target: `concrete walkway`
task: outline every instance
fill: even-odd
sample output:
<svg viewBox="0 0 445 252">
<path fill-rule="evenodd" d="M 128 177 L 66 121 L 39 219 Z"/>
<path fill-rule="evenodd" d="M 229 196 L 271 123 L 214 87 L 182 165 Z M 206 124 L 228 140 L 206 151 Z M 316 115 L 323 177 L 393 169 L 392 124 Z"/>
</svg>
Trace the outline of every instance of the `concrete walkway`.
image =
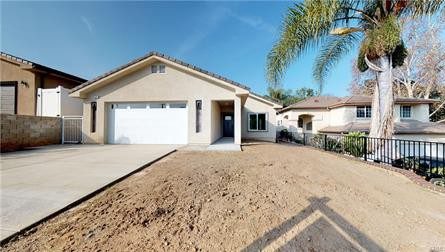
<svg viewBox="0 0 445 252">
<path fill-rule="evenodd" d="M 212 144 L 208 146 L 207 150 L 222 151 L 241 151 L 240 145 L 238 144 L 234 144 L 234 138 L 230 137 L 222 137 Z"/>
<path fill-rule="evenodd" d="M 170 145 L 56 145 L 30 150 L 1 154 L 1 189 L 0 236 L 1 240 L 42 219 L 102 187 L 163 156 L 173 151 L 180 146 Z"/>
</svg>

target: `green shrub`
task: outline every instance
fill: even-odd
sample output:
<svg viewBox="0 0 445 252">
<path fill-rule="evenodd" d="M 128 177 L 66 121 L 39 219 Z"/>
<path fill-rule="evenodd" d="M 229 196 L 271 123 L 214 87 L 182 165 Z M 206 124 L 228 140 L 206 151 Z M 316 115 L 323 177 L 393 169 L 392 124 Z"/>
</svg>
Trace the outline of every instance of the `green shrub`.
<svg viewBox="0 0 445 252">
<path fill-rule="evenodd" d="M 362 157 L 364 151 L 363 146 L 363 142 L 362 138 L 365 136 L 364 133 L 358 132 L 350 132 L 345 136 L 343 140 L 343 144 L 345 152 L 356 157 Z"/>
</svg>

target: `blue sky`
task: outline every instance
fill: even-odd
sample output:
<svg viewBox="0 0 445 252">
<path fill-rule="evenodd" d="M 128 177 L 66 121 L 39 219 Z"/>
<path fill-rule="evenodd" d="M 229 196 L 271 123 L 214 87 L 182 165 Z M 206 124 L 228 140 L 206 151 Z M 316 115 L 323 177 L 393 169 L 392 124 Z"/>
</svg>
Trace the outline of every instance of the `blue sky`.
<svg viewBox="0 0 445 252">
<path fill-rule="evenodd" d="M 279 27 L 288 7 L 292 6 L 292 2 L 1 2 L 1 50 L 87 79 L 94 77 L 154 50 L 164 53 L 249 86 L 256 92 L 265 94 L 267 89 L 265 74 L 266 55 L 279 37 Z M 284 88 L 316 87 L 311 74 L 316 51 L 314 50 L 298 60 L 289 68 L 282 83 Z M 356 52 L 352 52 L 332 70 L 323 93 L 341 96 L 348 95 L 347 89 L 351 78 L 351 61 Z"/>
</svg>

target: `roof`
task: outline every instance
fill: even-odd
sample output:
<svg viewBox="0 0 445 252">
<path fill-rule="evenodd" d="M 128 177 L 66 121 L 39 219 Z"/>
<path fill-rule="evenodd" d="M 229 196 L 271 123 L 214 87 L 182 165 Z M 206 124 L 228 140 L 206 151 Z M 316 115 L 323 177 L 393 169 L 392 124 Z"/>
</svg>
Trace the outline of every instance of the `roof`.
<svg viewBox="0 0 445 252">
<path fill-rule="evenodd" d="M 342 100 L 337 103 L 333 104 L 328 108 L 332 108 L 344 106 L 365 105 L 371 105 L 372 101 L 372 97 L 370 96 L 348 96 L 340 99 Z M 437 100 L 433 99 L 416 98 L 402 97 L 395 97 L 395 103 L 398 104 L 429 104 L 437 102 Z"/>
<path fill-rule="evenodd" d="M 69 74 L 65 72 L 36 63 L 26 59 L 9 54 L 4 52 L 0 52 L 1 57 L 3 57 L 9 60 L 11 60 L 30 67 L 32 69 L 43 71 L 58 75 L 58 76 L 75 81 L 80 83 L 84 83 L 87 80 L 77 76 Z"/>
<path fill-rule="evenodd" d="M 245 85 L 239 83 L 219 75 L 182 61 L 164 54 L 157 52 L 153 51 L 143 56 L 138 58 L 137 58 L 123 65 L 113 69 L 76 87 L 71 89 L 70 93 L 74 92 L 85 87 L 90 85 L 108 76 L 118 72 L 135 64 L 149 58 L 153 56 L 161 57 L 162 58 L 173 62 L 181 65 L 188 68 L 199 72 L 223 81 L 239 87 L 250 91 L 250 88 Z"/>
<path fill-rule="evenodd" d="M 317 96 L 311 97 L 291 105 L 283 109 L 279 112 L 284 112 L 293 109 L 328 109 L 345 106 L 371 105 L 372 101 L 372 97 L 368 96 L 350 96 L 341 98 L 333 96 Z M 415 98 L 399 97 L 395 97 L 395 104 L 429 104 L 437 102 L 439 100 L 431 99 Z"/>
<path fill-rule="evenodd" d="M 282 109 L 280 112 L 284 112 L 288 110 L 295 109 L 327 109 L 332 105 L 337 103 L 341 101 L 341 98 L 340 98 L 333 96 L 316 96 L 314 97 L 310 97 L 308 98 L 288 106 L 287 107 Z"/>
<path fill-rule="evenodd" d="M 397 134 L 445 134 L 445 123 L 427 122 L 423 122 L 415 120 L 404 120 L 399 122 L 395 122 L 394 127 L 394 133 Z M 352 122 L 345 125 L 339 126 L 330 126 L 319 130 L 319 132 L 324 133 L 339 133 L 358 132 L 356 131 L 362 132 L 369 133 L 370 122 Z"/>
</svg>

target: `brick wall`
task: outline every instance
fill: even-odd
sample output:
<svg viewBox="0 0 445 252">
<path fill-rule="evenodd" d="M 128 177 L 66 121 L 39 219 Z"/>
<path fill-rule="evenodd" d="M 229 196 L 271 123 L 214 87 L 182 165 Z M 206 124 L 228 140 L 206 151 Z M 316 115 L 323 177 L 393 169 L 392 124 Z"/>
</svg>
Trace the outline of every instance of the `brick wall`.
<svg viewBox="0 0 445 252">
<path fill-rule="evenodd" d="M 62 119 L 54 117 L 41 117 L 37 116 L 15 115 L 1 114 L 1 144 L 0 151 L 3 152 L 13 151 L 23 149 L 28 147 L 32 147 L 53 144 L 61 144 Z"/>
</svg>

